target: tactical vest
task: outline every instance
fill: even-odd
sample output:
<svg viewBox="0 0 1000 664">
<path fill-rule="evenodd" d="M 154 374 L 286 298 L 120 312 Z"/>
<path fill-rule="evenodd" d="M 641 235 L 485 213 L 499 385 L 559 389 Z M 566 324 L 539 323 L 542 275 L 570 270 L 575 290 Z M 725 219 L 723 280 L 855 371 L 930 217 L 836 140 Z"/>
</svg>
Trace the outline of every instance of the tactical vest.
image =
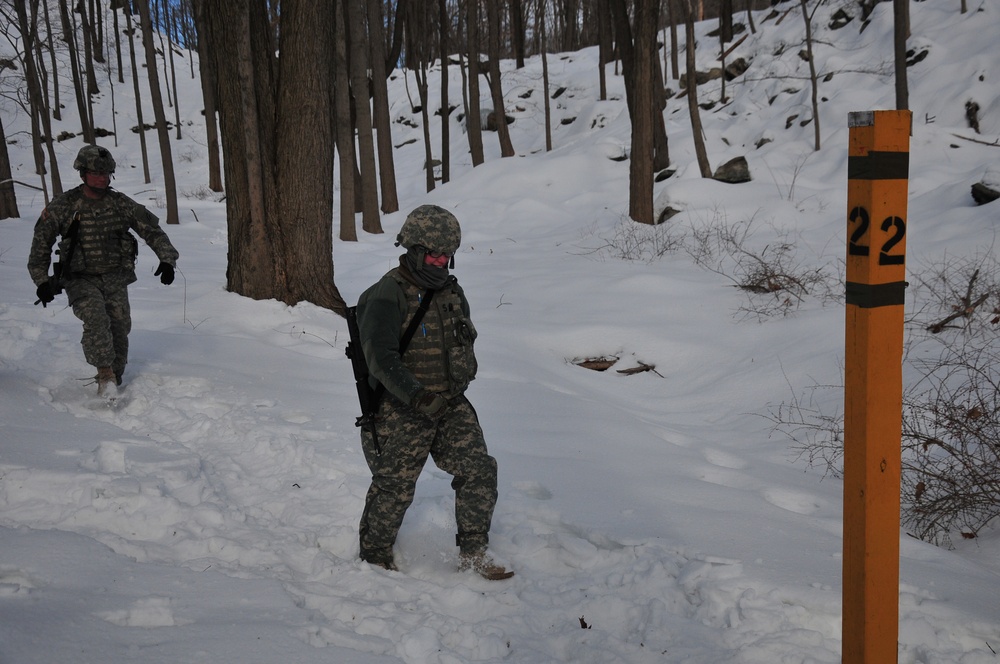
<svg viewBox="0 0 1000 664">
<path fill-rule="evenodd" d="M 72 215 L 67 215 L 67 228 L 63 230 L 63 239 L 60 243 L 60 253 L 65 256 L 70 238 L 64 237 L 69 224 L 78 213 L 80 222 L 72 255 L 72 264 L 69 268 L 70 273 L 85 274 L 102 274 L 120 270 L 130 271 L 134 270 L 138 247 L 136 239 L 130 232 L 130 218 L 128 212 L 119 205 L 116 196 L 111 194 L 99 201 L 82 201 L 74 206 Z"/>
<path fill-rule="evenodd" d="M 462 308 L 462 296 L 453 281 L 435 293 L 431 304 L 402 358 L 404 364 L 427 390 L 444 394 L 451 397 L 461 394 L 475 377 L 477 366 L 473 347 L 477 332 Z M 395 274 L 397 282 L 404 291 L 408 305 L 408 312 L 400 331 L 401 337 L 418 309 L 424 290 Z"/>
</svg>

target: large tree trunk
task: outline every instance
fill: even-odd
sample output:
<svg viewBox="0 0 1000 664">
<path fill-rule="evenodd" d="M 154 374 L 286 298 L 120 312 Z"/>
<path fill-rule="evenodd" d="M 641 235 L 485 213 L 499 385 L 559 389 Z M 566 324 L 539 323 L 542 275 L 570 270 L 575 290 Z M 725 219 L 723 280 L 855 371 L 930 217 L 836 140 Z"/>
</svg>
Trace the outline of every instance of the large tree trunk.
<svg viewBox="0 0 1000 664">
<path fill-rule="evenodd" d="M 334 284 L 332 221 L 333 199 L 333 156 L 331 92 L 332 54 L 326 42 L 314 36 L 332 34 L 335 7 L 332 2 L 313 3 L 307 0 L 285 0 L 282 4 L 277 117 L 278 126 L 277 143 L 278 214 L 283 241 L 285 276 L 283 295 L 290 302 L 308 301 L 330 309 L 344 304 Z M 304 103 L 303 90 L 314 103 Z"/>
<path fill-rule="evenodd" d="M 165 220 L 167 224 L 179 224 L 179 217 L 177 195 L 169 133 L 162 100 L 152 35 L 152 26 L 147 0 L 134 0 L 135 5 L 139 11 L 145 51 L 148 78 L 160 149 L 167 211 Z"/>
<path fill-rule="evenodd" d="M 30 23 L 24 1 L 15 3 L 25 50 L 24 56 L 25 72 L 32 122 L 32 133 L 33 149 L 37 174 L 42 178 L 44 189 L 44 177 L 46 173 L 45 158 L 41 147 L 43 134 L 51 166 L 51 181 L 54 196 L 61 193 L 62 189 L 58 166 L 55 156 L 50 115 L 42 92 L 43 78 L 39 73 L 34 54 L 37 32 L 34 28 L 37 24 L 37 0 L 32 4 L 32 14 Z"/>
<path fill-rule="evenodd" d="M 211 55 L 218 82 L 218 97 L 226 179 L 229 234 L 228 289 L 253 299 L 277 299 L 290 305 L 306 300 L 344 314 L 346 307 L 333 282 L 332 239 L 332 152 L 329 79 L 331 50 L 318 36 L 332 32 L 333 17 L 302 0 L 286 0 L 282 3 L 281 90 L 266 1 L 258 0 L 236 3 L 225 0 L 206 0 L 205 7 L 206 38 L 212 41 Z"/>
</svg>

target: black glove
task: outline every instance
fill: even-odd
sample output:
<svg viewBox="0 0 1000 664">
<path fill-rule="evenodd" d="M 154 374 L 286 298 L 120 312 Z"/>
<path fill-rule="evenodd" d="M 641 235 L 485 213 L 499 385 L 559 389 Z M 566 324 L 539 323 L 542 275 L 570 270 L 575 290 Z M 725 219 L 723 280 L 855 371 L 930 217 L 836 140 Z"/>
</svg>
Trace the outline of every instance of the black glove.
<svg viewBox="0 0 1000 664">
<path fill-rule="evenodd" d="M 45 307 L 49 303 L 53 301 L 55 297 L 55 290 L 49 281 L 45 281 L 37 287 L 36 292 L 38 299 L 34 304 L 36 305 L 40 303 Z"/>
<path fill-rule="evenodd" d="M 173 283 L 175 274 L 175 270 L 173 266 L 165 262 L 161 262 L 154 273 L 154 276 L 160 276 L 161 283 L 165 285 L 169 285 Z"/>
<path fill-rule="evenodd" d="M 443 398 L 440 394 L 421 389 L 413 400 L 413 406 L 418 410 L 432 419 L 436 420 L 443 414 L 448 404 L 447 400 Z"/>
</svg>

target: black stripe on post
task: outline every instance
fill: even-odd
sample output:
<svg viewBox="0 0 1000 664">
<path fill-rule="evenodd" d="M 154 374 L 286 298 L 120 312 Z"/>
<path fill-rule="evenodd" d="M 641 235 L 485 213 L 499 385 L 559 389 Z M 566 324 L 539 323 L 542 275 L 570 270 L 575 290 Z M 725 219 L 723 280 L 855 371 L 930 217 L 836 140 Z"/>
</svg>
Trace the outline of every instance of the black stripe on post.
<svg viewBox="0 0 1000 664">
<path fill-rule="evenodd" d="M 848 179 L 865 180 L 908 179 L 908 172 L 909 152 L 889 152 L 871 151 L 865 156 L 849 156 L 848 163 Z"/>
<path fill-rule="evenodd" d="M 875 308 L 884 306 L 903 305 L 905 300 L 905 290 L 908 283 L 904 281 L 881 284 L 866 284 L 847 281 L 846 286 L 846 304 L 865 308 Z"/>
</svg>

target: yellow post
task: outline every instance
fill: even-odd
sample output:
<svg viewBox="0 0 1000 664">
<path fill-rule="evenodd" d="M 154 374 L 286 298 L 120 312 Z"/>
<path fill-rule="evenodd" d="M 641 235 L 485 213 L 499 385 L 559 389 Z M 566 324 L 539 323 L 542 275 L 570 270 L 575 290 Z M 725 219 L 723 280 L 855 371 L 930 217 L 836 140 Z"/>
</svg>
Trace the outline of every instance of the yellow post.
<svg viewBox="0 0 1000 664">
<path fill-rule="evenodd" d="M 843 664 L 891 664 L 897 662 L 900 507 L 903 324 L 909 142 L 911 115 L 909 111 L 870 111 L 849 114 L 850 141 L 848 158 L 847 255 L 844 447 Z"/>
</svg>

